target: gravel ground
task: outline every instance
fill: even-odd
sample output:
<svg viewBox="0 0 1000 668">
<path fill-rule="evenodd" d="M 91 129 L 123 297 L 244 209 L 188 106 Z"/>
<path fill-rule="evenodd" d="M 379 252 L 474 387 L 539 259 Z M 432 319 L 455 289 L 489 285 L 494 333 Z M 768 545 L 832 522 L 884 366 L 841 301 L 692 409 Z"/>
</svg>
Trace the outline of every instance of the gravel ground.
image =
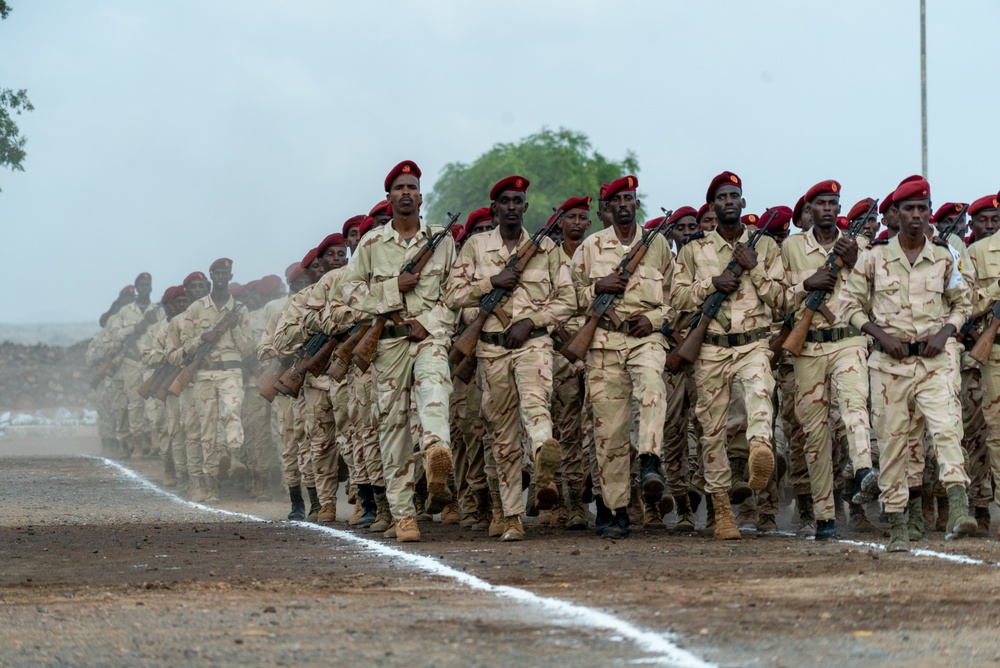
<svg viewBox="0 0 1000 668">
<path fill-rule="evenodd" d="M 934 556 L 888 555 L 862 543 L 882 540 L 874 535 L 852 537 L 860 543 L 818 544 L 788 536 L 750 537 L 738 543 L 719 543 L 703 537 L 643 531 L 628 540 L 612 541 L 528 523 L 528 541 L 507 545 L 457 527 L 423 523 L 424 542 L 405 546 L 335 523 L 333 532 L 282 521 L 285 502 L 254 503 L 223 497 L 223 508 L 263 518 L 258 521 L 184 504 L 99 460 L 57 455 L 61 451 L 95 451 L 93 442 L 33 442 L 27 454 L 5 439 L 0 442 L 0 574 L 0 665 L 345 665 L 373 659 L 381 665 L 610 665 L 633 664 L 695 665 L 669 653 L 671 641 L 704 661 L 725 666 L 940 666 L 1000 664 L 1000 550 L 995 539 L 945 543 L 937 533 L 921 547 L 939 554 L 966 555 L 987 563 L 959 563 Z M 126 465 L 154 483 L 160 480 L 156 461 L 140 460 Z M 565 601 L 581 607 L 567 611 L 551 601 Z M 386 549 L 402 551 L 402 558 L 387 556 Z M 490 590 L 486 583 L 517 588 Z M 590 609 L 614 616 L 595 618 Z M 413 563 L 421 555 L 434 562 Z"/>
</svg>

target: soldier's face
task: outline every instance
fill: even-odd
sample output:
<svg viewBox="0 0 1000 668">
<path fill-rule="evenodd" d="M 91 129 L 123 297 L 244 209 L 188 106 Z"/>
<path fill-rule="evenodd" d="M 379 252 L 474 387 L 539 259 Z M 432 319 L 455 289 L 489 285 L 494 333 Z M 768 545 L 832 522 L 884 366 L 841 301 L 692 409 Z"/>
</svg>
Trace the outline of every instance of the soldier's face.
<svg viewBox="0 0 1000 668">
<path fill-rule="evenodd" d="M 890 231 L 897 232 L 900 228 L 900 217 L 897 205 L 893 205 L 887 209 L 882 221 Z"/>
<path fill-rule="evenodd" d="M 591 226 L 591 221 L 589 215 L 589 210 L 581 209 L 571 209 L 560 219 L 560 227 L 562 228 L 564 239 L 577 242 L 582 240 Z"/>
<path fill-rule="evenodd" d="M 904 201 L 898 205 L 899 221 L 899 233 L 914 238 L 924 233 L 925 226 L 929 225 L 930 207 L 930 199 L 911 199 Z"/>
<path fill-rule="evenodd" d="M 677 248 L 680 248 L 685 238 L 699 231 L 700 227 L 695 216 L 684 216 L 675 222 L 669 233 Z"/>
<path fill-rule="evenodd" d="M 306 271 L 310 276 L 311 281 L 315 282 L 319 280 L 325 272 L 324 266 L 323 265 L 318 258 L 312 261 Z"/>
<path fill-rule="evenodd" d="M 806 203 L 803 207 L 798 226 L 803 232 L 807 231 L 813 227 L 814 223 L 811 206 L 810 204 Z"/>
<path fill-rule="evenodd" d="M 713 205 L 714 211 L 718 219 L 719 224 L 735 224 L 739 222 L 746 204 L 740 188 L 734 185 L 729 185 L 718 188 L 715 193 L 713 200 Z"/>
<path fill-rule="evenodd" d="M 608 208 L 611 212 L 614 223 L 618 225 L 627 225 L 635 221 L 635 212 L 639 204 L 635 191 L 626 190 L 615 193 L 608 202 Z"/>
<path fill-rule="evenodd" d="M 701 218 L 699 225 L 701 230 L 707 233 L 715 230 L 718 223 L 718 218 L 713 208 L 710 208 Z"/>
<path fill-rule="evenodd" d="M 474 224 L 467 235 L 470 237 L 476 234 L 492 231 L 495 226 L 493 219 L 479 221 L 475 225 Z"/>
<path fill-rule="evenodd" d="M 836 219 L 841 209 L 838 195 L 825 194 L 815 197 L 810 204 L 810 213 L 813 224 L 819 229 L 829 230 L 836 226 Z"/>
<path fill-rule="evenodd" d="M 372 217 L 376 226 L 383 226 L 391 220 L 390 216 L 383 212 L 381 212 L 376 214 Z"/>
<path fill-rule="evenodd" d="M 220 291 L 227 290 L 232 277 L 232 273 L 228 268 L 220 267 L 210 272 L 210 279 L 214 288 Z"/>
<path fill-rule="evenodd" d="M 348 232 L 346 237 L 346 241 L 352 252 L 352 253 L 356 250 L 358 243 L 360 239 L 360 230 L 359 226 L 355 226 L 350 228 Z"/>
<path fill-rule="evenodd" d="M 965 214 L 963 213 L 959 222 L 952 233 L 964 238 L 967 232 L 967 227 Z M 949 217 L 944 217 L 935 223 L 938 231 L 940 232 L 951 226 L 951 225 L 955 220 L 955 216 L 951 216 Z"/>
<path fill-rule="evenodd" d="M 190 301 L 195 301 L 204 297 L 209 294 L 209 287 L 207 282 L 199 278 L 194 278 L 184 287 Z"/>
<path fill-rule="evenodd" d="M 134 292 L 129 292 L 120 296 L 119 301 L 120 305 L 123 306 L 135 302 L 136 297 Z"/>
<path fill-rule="evenodd" d="M 523 192 L 505 191 L 498 195 L 493 204 L 494 215 L 501 225 L 518 226 L 523 225 L 523 218 L 524 214 L 528 208 L 528 203 Z"/>
<path fill-rule="evenodd" d="M 422 200 L 418 178 L 412 174 L 401 174 L 392 183 L 387 198 L 392 206 L 393 211 L 405 216 L 417 213 Z"/>
<path fill-rule="evenodd" d="M 294 293 L 299 292 L 309 286 L 312 283 L 306 271 L 295 280 L 291 283 L 290 290 Z"/>
<path fill-rule="evenodd" d="M 148 299 L 152 289 L 152 284 L 151 279 L 142 278 L 136 281 L 135 286 L 136 293 L 143 299 Z"/>
<path fill-rule="evenodd" d="M 977 240 L 983 239 L 993 235 L 1000 226 L 1000 210 L 994 209 L 980 210 L 972 219 L 972 229 Z"/>
<path fill-rule="evenodd" d="M 340 268 L 347 264 L 347 258 L 346 247 L 342 246 L 331 246 L 325 250 L 321 260 L 324 266 L 325 273 Z"/>
<path fill-rule="evenodd" d="M 183 312 L 187 309 L 191 302 L 189 297 L 186 293 L 174 298 L 174 299 L 171 303 L 173 307 L 175 315 Z"/>
</svg>

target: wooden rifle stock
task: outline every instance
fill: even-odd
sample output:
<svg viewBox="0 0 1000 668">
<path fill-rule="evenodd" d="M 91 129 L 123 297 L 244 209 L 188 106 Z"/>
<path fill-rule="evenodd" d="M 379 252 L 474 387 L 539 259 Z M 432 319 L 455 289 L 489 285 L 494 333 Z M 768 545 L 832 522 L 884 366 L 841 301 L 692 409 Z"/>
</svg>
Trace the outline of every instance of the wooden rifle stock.
<svg viewBox="0 0 1000 668">
<path fill-rule="evenodd" d="M 318 350 L 326 340 L 326 334 L 314 334 L 303 347 L 299 349 L 297 355 L 275 384 L 276 391 L 284 395 L 292 397 L 298 396 L 305 379 L 309 364 Z"/>
<path fill-rule="evenodd" d="M 342 382 L 345 378 L 352 362 L 352 357 L 354 349 L 367 332 L 370 326 L 357 324 L 354 327 L 347 338 L 334 349 L 332 362 L 328 373 L 336 382 Z"/>
<path fill-rule="evenodd" d="M 994 341 L 1000 328 L 1000 317 L 998 317 L 998 311 L 1000 311 L 1000 302 L 996 302 L 993 307 L 992 312 L 993 317 L 991 321 L 980 335 L 975 344 L 970 351 L 970 356 L 978 362 L 983 365 L 987 364 L 990 353 L 994 345 Z"/>
<path fill-rule="evenodd" d="M 164 375 L 166 370 L 166 365 L 158 365 L 151 375 L 135 390 L 143 399 L 148 399 L 150 397 Z"/>
<path fill-rule="evenodd" d="M 282 375 L 293 362 L 293 358 L 284 358 L 282 359 L 274 358 L 271 362 L 267 370 L 262 374 L 258 380 L 259 395 L 270 403 L 274 401 L 278 393 L 276 385 Z"/>
<path fill-rule="evenodd" d="M 107 376 L 113 362 L 114 356 L 113 356 L 106 359 L 98 368 L 90 383 L 91 389 L 97 389 L 102 381 Z"/>
<path fill-rule="evenodd" d="M 388 315 L 378 315 L 375 320 L 374 323 L 359 340 L 353 350 L 352 359 L 353 363 L 364 373 L 370 366 L 372 357 L 377 349 L 378 342 L 384 329 L 390 318 Z M 399 315 L 393 314 L 397 319 Z"/>
<path fill-rule="evenodd" d="M 711 319 L 703 314 L 700 314 L 696 323 L 692 326 L 682 342 L 678 346 L 675 351 L 682 362 L 693 363 L 697 358 L 706 336 Z"/>
<path fill-rule="evenodd" d="M 330 364 L 330 361 L 334 351 L 339 342 L 335 337 L 330 336 L 323 345 L 309 361 L 306 368 L 308 372 L 317 377 L 325 373 Z"/>
<path fill-rule="evenodd" d="M 190 363 L 183 367 L 171 383 L 168 391 L 175 396 L 179 396 L 182 390 L 190 384 L 204 359 L 212 350 L 215 346 L 215 342 L 205 342 L 198 347 Z M 212 329 L 220 335 L 237 323 L 239 318 L 239 309 L 226 313 Z"/>
<path fill-rule="evenodd" d="M 587 319 L 583 325 L 563 346 L 560 351 L 565 358 L 571 363 L 575 363 L 580 360 L 585 358 L 589 350 L 596 333 L 600 319 L 600 315 L 596 314 L 592 314 Z"/>
<path fill-rule="evenodd" d="M 452 378 L 460 380 L 467 384 L 471 382 L 474 376 L 477 365 L 477 357 L 474 355 L 468 355 L 456 366 L 452 369 Z"/>
<path fill-rule="evenodd" d="M 169 394 L 169 388 L 173 381 L 180 372 L 181 368 L 176 365 L 171 364 L 167 364 L 165 373 L 156 387 L 152 390 L 152 394 L 155 398 L 165 402 Z"/>
<path fill-rule="evenodd" d="M 454 341 L 452 348 L 449 352 L 449 362 L 453 365 L 460 365 L 466 357 L 473 356 L 479 339 L 489 314 L 486 310 L 480 310 L 474 321 L 465 326 Z"/>
</svg>

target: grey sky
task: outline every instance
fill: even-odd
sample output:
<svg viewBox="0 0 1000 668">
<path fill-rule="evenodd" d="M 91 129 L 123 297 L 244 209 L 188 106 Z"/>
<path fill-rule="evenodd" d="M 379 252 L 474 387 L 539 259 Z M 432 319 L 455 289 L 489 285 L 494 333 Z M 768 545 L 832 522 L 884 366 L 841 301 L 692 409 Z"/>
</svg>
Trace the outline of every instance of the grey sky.
<svg viewBox="0 0 1000 668">
<path fill-rule="evenodd" d="M 253 0 L 146 2 L 137 1 L 11 0 L 13 12 L 0 26 L 0 87 L 27 88 L 37 111 L 18 120 L 29 144 L 24 174 L 0 170 L 0 322 L 93 321 L 139 271 L 153 273 L 154 295 L 220 256 L 232 257 L 237 282 L 280 272 L 353 214 L 365 212 L 380 199 L 386 170 L 405 157 L 420 163 L 426 193 L 447 161 L 471 161 L 498 142 L 515 141 L 546 126 L 584 131 L 598 151 L 617 160 L 630 148 L 638 154 L 640 186 L 649 211 L 701 203 L 710 177 L 726 168 L 741 174 L 750 211 L 793 202 L 814 182 L 833 177 L 844 183 L 844 210 L 863 196 L 884 197 L 903 177 L 920 171 L 919 0 L 723 2 L 467 1 L 354 2 Z M 996 122 L 999 2 L 928 0 L 930 177 L 935 202 L 975 199 L 1000 189 Z"/>
</svg>

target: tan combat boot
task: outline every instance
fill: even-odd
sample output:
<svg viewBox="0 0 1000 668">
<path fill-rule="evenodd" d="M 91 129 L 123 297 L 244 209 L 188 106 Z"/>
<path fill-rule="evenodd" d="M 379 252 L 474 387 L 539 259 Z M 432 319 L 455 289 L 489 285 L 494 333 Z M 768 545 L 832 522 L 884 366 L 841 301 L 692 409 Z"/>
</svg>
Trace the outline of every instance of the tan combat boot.
<svg viewBox="0 0 1000 668">
<path fill-rule="evenodd" d="M 425 474 L 429 493 L 440 494 L 446 493 L 448 477 L 452 470 L 452 453 L 448 448 L 440 445 L 434 445 L 417 454 L 425 457 Z"/>
<path fill-rule="evenodd" d="M 442 523 L 443 524 L 448 525 L 459 524 L 462 518 L 458 508 L 458 504 L 453 501 L 444 506 L 440 514 Z"/>
<path fill-rule="evenodd" d="M 374 496 L 376 505 L 376 520 L 369 527 L 369 531 L 374 533 L 381 532 L 385 532 L 389 529 L 393 522 L 386 495 L 385 493 L 378 494 L 377 492 Z"/>
<path fill-rule="evenodd" d="M 404 517 L 396 522 L 396 539 L 398 543 L 415 542 L 419 542 L 421 537 L 418 525 L 415 517 Z"/>
<path fill-rule="evenodd" d="M 323 503 L 317 517 L 317 522 L 325 524 L 330 524 L 336 521 L 336 502 Z"/>
<path fill-rule="evenodd" d="M 351 526 L 356 526 L 358 523 L 363 513 L 363 509 L 361 500 L 358 496 L 355 500 L 354 508 L 352 513 L 348 519 L 348 524 Z"/>
<path fill-rule="evenodd" d="M 712 495 L 715 522 L 714 531 L 714 537 L 718 540 L 737 540 L 741 539 L 741 535 L 736 526 L 730 501 L 727 493 L 718 493 Z"/>
<path fill-rule="evenodd" d="M 978 524 L 975 519 L 970 513 L 967 492 L 963 484 L 955 484 L 947 488 L 949 508 L 946 540 L 953 540 L 958 538 L 974 536 L 978 529 Z"/>
<path fill-rule="evenodd" d="M 748 463 L 749 475 L 748 485 L 752 491 L 760 491 L 765 488 L 774 470 L 775 462 L 774 455 L 769 446 L 759 441 L 754 441 L 751 445 Z"/>
<path fill-rule="evenodd" d="M 266 471 L 262 471 L 257 474 L 259 485 L 259 492 L 255 499 L 259 502 L 268 502 L 272 501 L 271 482 L 270 473 Z"/>
<path fill-rule="evenodd" d="M 587 510 L 582 500 L 582 495 L 581 490 L 567 486 L 566 491 L 566 502 L 568 513 L 568 518 L 565 524 L 565 528 L 569 530 L 584 530 L 588 528 L 588 519 Z"/>
<path fill-rule="evenodd" d="M 491 492 L 492 508 L 492 519 L 488 528 L 488 537 L 500 537 L 504 532 L 505 526 L 501 498 L 498 492 Z"/>
<path fill-rule="evenodd" d="M 163 485 L 168 488 L 177 486 L 176 471 L 172 457 L 168 457 L 164 459 L 164 468 Z"/>
<path fill-rule="evenodd" d="M 218 487 L 218 480 L 212 476 L 203 476 L 203 482 L 207 496 L 204 502 L 207 504 L 216 504 L 220 502 Z"/>
<path fill-rule="evenodd" d="M 555 439 L 549 438 L 542 445 L 536 453 L 534 461 L 535 469 L 535 490 L 536 502 L 539 510 L 548 510 L 554 508 L 559 503 L 559 493 L 554 481 L 554 476 L 561 462 L 562 455 L 560 445 Z"/>
<path fill-rule="evenodd" d="M 651 503 L 647 500 L 643 498 L 642 502 L 644 509 L 644 514 L 642 524 L 643 528 L 648 529 L 664 529 L 665 525 L 659 512 L 657 504 Z"/>
<path fill-rule="evenodd" d="M 501 539 L 504 542 L 522 541 L 526 538 L 520 515 L 513 515 L 504 518 L 504 530 Z"/>
<path fill-rule="evenodd" d="M 191 501 L 197 503 L 203 503 L 208 497 L 207 492 L 205 488 L 203 475 L 190 475 L 190 481 L 189 492 Z"/>
</svg>

